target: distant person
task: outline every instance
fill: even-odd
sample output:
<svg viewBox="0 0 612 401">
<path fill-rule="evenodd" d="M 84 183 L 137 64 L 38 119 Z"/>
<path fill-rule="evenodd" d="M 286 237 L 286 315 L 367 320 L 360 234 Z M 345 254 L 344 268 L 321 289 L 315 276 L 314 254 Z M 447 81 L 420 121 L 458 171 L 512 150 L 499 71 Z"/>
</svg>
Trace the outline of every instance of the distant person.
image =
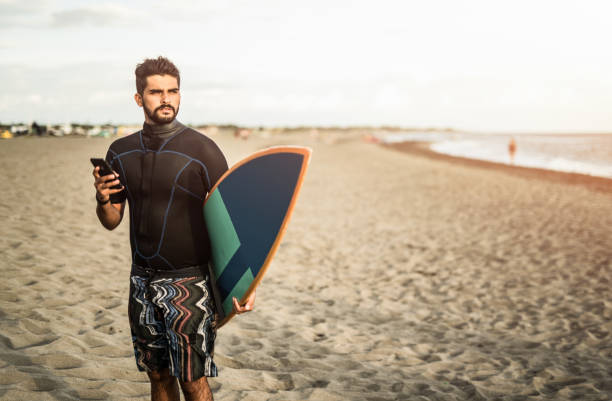
<svg viewBox="0 0 612 401">
<path fill-rule="evenodd" d="M 235 138 L 239 138 L 245 140 L 247 140 L 250 134 L 250 130 L 242 128 L 236 128 L 234 132 L 234 136 Z"/>
<path fill-rule="evenodd" d="M 206 378 L 217 376 L 217 369 L 212 357 L 217 325 L 214 301 L 207 267 L 211 254 L 202 208 L 204 198 L 228 167 L 224 156 L 216 144 L 206 136 L 176 121 L 180 103 L 180 77 L 178 69 L 169 59 L 145 59 L 135 70 L 137 92 L 134 96 L 136 103 L 143 108 L 145 120 L 142 130 L 114 141 L 105 156 L 115 173 L 100 177 L 98 166 L 94 170 L 98 218 L 105 228 L 112 230 L 120 224 L 127 198 L 130 208 L 130 238 L 132 258 L 128 312 L 136 361 L 139 370 L 146 371 L 150 379 L 152 400 L 180 400 L 179 384 L 186 401 L 212 400 L 212 394 Z M 253 309 L 255 293 L 241 306 L 234 297 L 234 311 L 239 314 Z"/>
<path fill-rule="evenodd" d="M 517 150 L 517 145 L 515 141 L 514 137 L 512 137 L 508 145 L 508 149 L 510 161 L 510 164 L 514 164 L 514 162 L 515 154 Z"/>
<path fill-rule="evenodd" d="M 241 129 L 239 135 L 239 137 L 243 140 L 248 140 L 249 137 L 251 133 L 251 130 L 249 129 Z"/>
<path fill-rule="evenodd" d="M 44 132 L 43 128 L 34 121 L 33 123 L 32 121 L 31 129 L 32 133 L 36 134 L 38 136 L 42 136 Z"/>
</svg>

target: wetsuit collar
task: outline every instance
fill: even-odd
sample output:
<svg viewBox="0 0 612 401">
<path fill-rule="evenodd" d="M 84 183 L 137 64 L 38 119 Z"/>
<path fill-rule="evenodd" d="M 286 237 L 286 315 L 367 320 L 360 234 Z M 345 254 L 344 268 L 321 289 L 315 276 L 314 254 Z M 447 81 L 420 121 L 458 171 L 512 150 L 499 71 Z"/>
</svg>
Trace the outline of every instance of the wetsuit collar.
<svg viewBox="0 0 612 401">
<path fill-rule="evenodd" d="M 145 123 L 143 124 L 142 137 L 144 146 L 148 149 L 153 150 L 159 150 L 162 145 L 167 139 L 181 131 L 186 127 L 176 119 L 169 123 L 158 125 L 152 125 Z"/>
<path fill-rule="evenodd" d="M 177 120 L 175 119 L 171 122 L 166 124 L 152 125 L 145 123 L 143 125 L 143 134 L 150 136 L 154 136 L 164 138 L 166 138 L 176 133 L 184 128 L 185 126 Z"/>
</svg>

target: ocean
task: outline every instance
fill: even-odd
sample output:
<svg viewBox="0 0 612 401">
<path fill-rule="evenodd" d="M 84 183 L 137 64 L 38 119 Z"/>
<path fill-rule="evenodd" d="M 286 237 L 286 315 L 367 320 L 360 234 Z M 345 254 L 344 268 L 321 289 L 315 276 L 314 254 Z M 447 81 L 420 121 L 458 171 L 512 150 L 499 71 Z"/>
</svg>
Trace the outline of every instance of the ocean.
<svg viewBox="0 0 612 401">
<path fill-rule="evenodd" d="M 503 134 L 444 133 L 432 132 L 405 132 L 388 134 L 380 136 L 383 141 L 389 143 L 408 141 L 430 142 L 430 148 L 436 152 L 456 156 L 508 164 L 514 163 L 519 166 L 540 168 L 559 171 L 580 173 L 608 178 L 612 178 L 612 134 L 517 134 L 513 135 Z M 508 146 L 513 137 L 516 144 L 516 154 L 511 162 Z"/>
</svg>

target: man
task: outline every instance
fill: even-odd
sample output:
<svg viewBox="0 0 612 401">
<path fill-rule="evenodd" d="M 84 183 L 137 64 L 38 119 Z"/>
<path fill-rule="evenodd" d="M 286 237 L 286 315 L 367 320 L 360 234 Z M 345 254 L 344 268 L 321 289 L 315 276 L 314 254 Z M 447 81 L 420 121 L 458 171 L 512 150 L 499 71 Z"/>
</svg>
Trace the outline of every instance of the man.
<svg viewBox="0 0 612 401">
<path fill-rule="evenodd" d="M 180 74 L 174 64 L 164 57 L 154 59 L 147 59 L 136 67 L 136 103 L 143 108 L 145 120 L 142 130 L 113 142 L 105 158 L 115 173 L 100 178 L 98 166 L 94 170 L 98 218 L 105 228 L 112 230 L 122 222 L 126 198 L 129 203 L 132 262 L 128 311 L 136 361 L 139 370 L 147 372 L 151 383 L 152 401 L 180 400 L 178 381 L 187 401 L 213 400 L 206 377 L 217 377 L 217 370 L 212 358 L 216 331 L 215 307 L 207 267 L 211 252 L 202 210 L 203 199 L 227 168 L 226 160 L 217 146 L 211 139 L 175 120 L 180 104 Z M 252 310 L 255 299 L 254 295 L 242 306 L 234 299 L 236 314 Z"/>
</svg>

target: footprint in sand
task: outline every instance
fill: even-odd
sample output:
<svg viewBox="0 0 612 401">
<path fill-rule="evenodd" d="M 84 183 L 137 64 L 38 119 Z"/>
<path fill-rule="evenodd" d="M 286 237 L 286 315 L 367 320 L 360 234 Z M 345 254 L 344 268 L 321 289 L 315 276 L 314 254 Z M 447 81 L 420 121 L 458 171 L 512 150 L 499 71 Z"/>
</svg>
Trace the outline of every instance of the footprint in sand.
<svg viewBox="0 0 612 401">
<path fill-rule="evenodd" d="M 310 385 L 315 388 L 326 388 L 329 383 L 329 381 L 321 380 L 317 380 Z"/>
<path fill-rule="evenodd" d="M 122 305 L 122 300 L 118 299 L 111 299 L 103 302 L 102 305 L 104 308 L 108 310 L 116 308 Z"/>
<path fill-rule="evenodd" d="M 59 336 L 53 334 L 37 335 L 30 333 L 25 333 L 21 330 L 15 327 L 10 327 L 0 333 L 0 341 L 7 345 L 11 350 L 17 350 L 49 344 L 57 340 Z"/>
<path fill-rule="evenodd" d="M 261 342 L 257 341 L 250 341 L 246 344 L 248 344 L 250 350 L 259 350 L 263 348 L 264 346 Z"/>
<path fill-rule="evenodd" d="M 277 350 L 273 352 L 272 352 L 271 356 L 275 358 L 285 358 L 288 354 L 288 352 L 284 350 Z"/>
<path fill-rule="evenodd" d="M 27 261 L 33 259 L 34 257 L 32 254 L 28 253 L 24 253 L 16 258 L 16 260 L 21 261 Z"/>
<path fill-rule="evenodd" d="M 106 392 L 94 389 L 78 389 L 80 390 L 76 390 L 76 393 L 77 399 L 82 400 L 108 400 L 109 396 Z"/>
<path fill-rule="evenodd" d="M 54 379 L 45 377 L 32 377 L 31 375 L 30 379 L 20 383 L 20 387 L 21 387 L 25 390 L 31 391 L 48 392 L 54 390 L 58 388 L 58 383 Z"/>
<path fill-rule="evenodd" d="M 46 354 L 48 355 L 43 355 L 32 358 L 32 360 L 35 364 L 39 364 L 54 369 L 62 370 L 67 369 L 72 369 L 82 367 L 85 362 L 81 359 L 76 357 L 68 354 Z"/>
<path fill-rule="evenodd" d="M 295 387 L 292 377 L 290 374 L 280 374 L 276 377 L 280 382 L 281 384 L 280 389 L 284 391 L 290 391 L 294 389 Z"/>
</svg>

